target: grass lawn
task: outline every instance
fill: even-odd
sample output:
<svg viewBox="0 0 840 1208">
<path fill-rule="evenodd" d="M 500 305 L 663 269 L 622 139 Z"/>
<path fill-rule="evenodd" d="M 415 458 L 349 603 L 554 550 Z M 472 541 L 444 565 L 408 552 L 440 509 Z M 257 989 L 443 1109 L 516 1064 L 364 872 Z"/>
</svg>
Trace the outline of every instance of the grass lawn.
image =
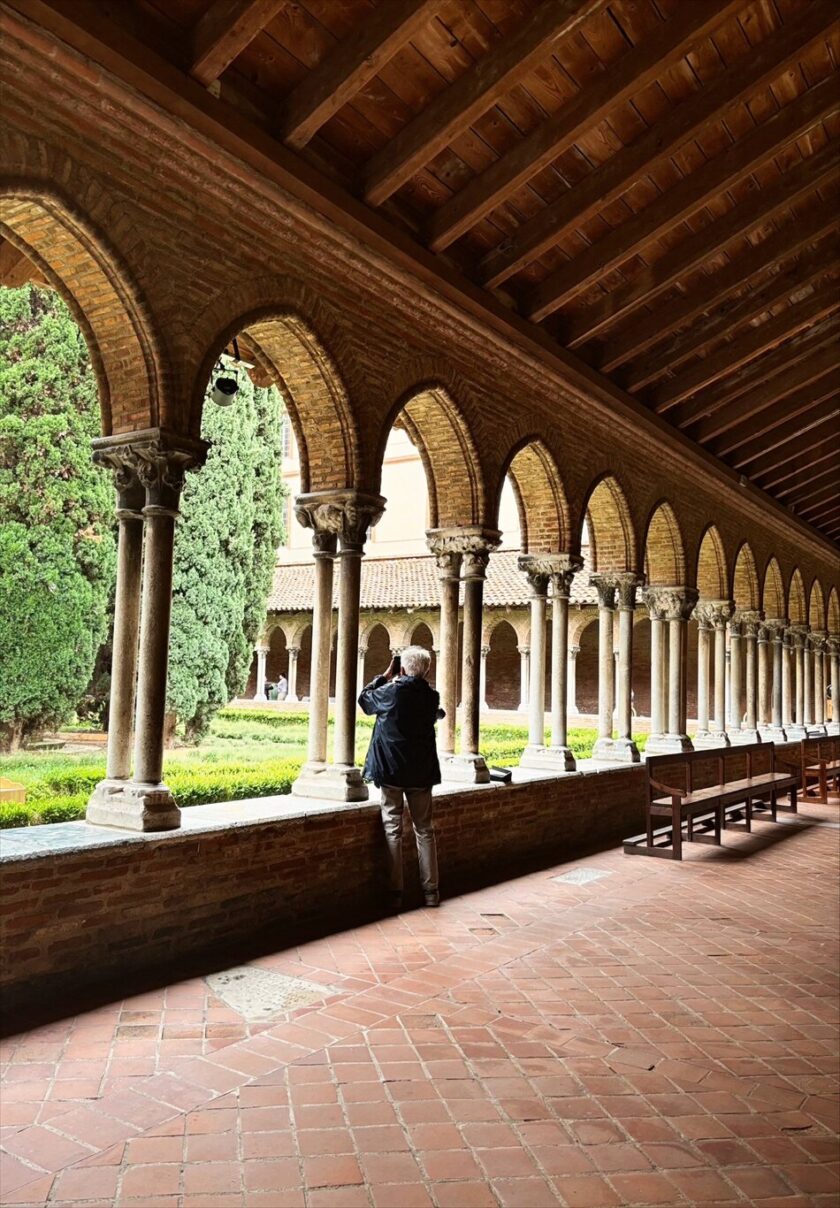
<svg viewBox="0 0 840 1208">
<path fill-rule="evenodd" d="M 209 734 L 199 747 L 176 748 L 166 753 L 164 777 L 181 806 L 287 793 L 306 757 L 308 714 L 230 708 L 222 711 L 214 720 Z M 0 828 L 63 821 L 82 817 L 92 787 L 105 775 L 105 752 L 71 754 L 53 751 L 25 752 L 0 757 L 0 775 L 23 784 L 28 792 L 25 804 L 0 804 Z M 486 724 L 481 727 L 481 750 L 489 763 L 515 767 L 527 742 L 526 726 Z M 590 756 L 597 732 L 582 729 L 570 731 L 569 742 L 578 759 Z M 361 765 L 369 741 L 372 719 L 359 719 L 356 761 Z M 637 742 L 641 750 L 647 735 L 639 735 Z"/>
</svg>

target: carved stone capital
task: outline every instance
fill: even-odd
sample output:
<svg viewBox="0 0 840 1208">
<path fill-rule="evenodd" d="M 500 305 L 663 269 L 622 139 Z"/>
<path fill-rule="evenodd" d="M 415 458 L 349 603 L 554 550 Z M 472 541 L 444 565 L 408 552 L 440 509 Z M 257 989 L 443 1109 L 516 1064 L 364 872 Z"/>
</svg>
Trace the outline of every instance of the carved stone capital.
<svg viewBox="0 0 840 1208">
<path fill-rule="evenodd" d="M 126 519 L 135 516 L 140 509 L 147 509 L 149 514 L 166 513 L 177 516 L 179 499 L 187 470 L 203 466 L 209 447 L 207 442 L 177 435 L 162 429 L 149 429 L 130 433 L 94 439 L 92 456 L 95 463 L 114 472 L 116 489 L 119 493 L 118 514 L 123 511 Z"/>
<path fill-rule="evenodd" d="M 739 627 L 739 631 L 745 638 L 752 639 L 756 639 L 761 621 L 762 614 L 759 610 L 747 609 L 737 609 L 733 615 L 732 622 Z"/>
<path fill-rule="evenodd" d="M 785 618 L 775 618 L 771 617 L 764 620 L 763 627 L 766 630 L 768 639 L 774 642 L 781 642 L 784 636 L 784 632 L 788 623 Z"/>
<path fill-rule="evenodd" d="M 439 581 L 446 581 L 459 580 L 462 560 L 462 554 L 454 551 L 433 551 Z"/>
<path fill-rule="evenodd" d="M 463 554 L 463 565 L 464 579 L 484 579 L 489 561 L 489 549 L 476 549 L 468 551 Z"/>
<path fill-rule="evenodd" d="M 715 600 L 700 600 L 695 608 L 694 616 L 701 628 L 724 629 L 733 611 L 733 606 L 729 601 Z"/>
<path fill-rule="evenodd" d="M 378 522 L 384 512 L 386 502 L 382 496 L 368 494 L 350 489 L 341 489 L 305 494 L 295 498 L 295 514 L 300 524 L 311 529 L 316 533 L 326 533 L 339 540 L 342 552 L 362 552 L 370 528 Z"/>
<path fill-rule="evenodd" d="M 797 623 L 790 626 L 788 630 L 794 649 L 799 650 L 804 649 L 809 628 L 806 624 Z"/>
<path fill-rule="evenodd" d="M 461 526 L 427 530 L 426 535 L 428 548 L 436 556 L 440 554 L 464 554 L 476 552 L 488 552 L 498 546 L 503 535 L 497 530 L 488 529 L 481 526 Z"/>
<path fill-rule="evenodd" d="M 480 648 L 481 657 L 484 659 L 489 655 L 491 648 L 489 645 L 482 645 Z"/>
<path fill-rule="evenodd" d="M 598 596 L 599 609 L 614 610 L 615 606 L 616 588 L 613 575 L 601 575 L 597 574 L 590 576 L 590 585 L 595 586 Z"/>
<path fill-rule="evenodd" d="M 827 649 L 829 654 L 833 657 L 840 655 L 840 634 L 829 633 L 827 637 Z"/>
<path fill-rule="evenodd" d="M 679 586 L 654 586 L 646 589 L 643 594 L 644 601 L 649 610 L 651 619 L 671 621 L 687 621 L 693 612 L 698 599 L 698 590 Z"/>
<path fill-rule="evenodd" d="M 530 555 L 521 555 L 518 559 L 518 567 L 524 574 L 529 585 L 531 595 L 535 597 L 546 597 L 548 590 L 548 586 L 551 572 L 547 569 L 548 559 Z"/>
<path fill-rule="evenodd" d="M 300 646 L 293 645 L 287 647 L 287 652 L 290 657 L 297 657 L 300 652 Z"/>
<path fill-rule="evenodd" d="M 579 645 L 571 645 L 568 649 L 568 657 L 574 661 L 581 650 Z"/>
<path fill-rule="evenodd" d="M 526 655 L 530 653 L 530 646 L 526 644 L 517 645 L 517 651 L 522 655 Z"/>
<path fill-rule="evenodd" d="M 828 640 L 828 633 L 825 631 L 815 630 L 810 633 L 810 642 L 812 647 L 815 652 L 822 653 L 826 648 Z"/>
</svg>

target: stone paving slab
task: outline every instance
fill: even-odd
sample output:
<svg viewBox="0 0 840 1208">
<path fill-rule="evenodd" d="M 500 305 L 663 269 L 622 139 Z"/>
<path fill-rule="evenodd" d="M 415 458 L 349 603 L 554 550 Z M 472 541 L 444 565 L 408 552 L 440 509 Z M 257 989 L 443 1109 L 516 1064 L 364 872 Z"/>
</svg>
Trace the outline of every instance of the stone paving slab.
<svg viewBox="0 0 840 1208">
<path fill-rule="evenodd" d="M 838 1200 L 838 847 L 836 806 L 807 806 L 796 827 L 757 823 L 753 835 L 727 833 L 727 847 L 690 849 L 682 864 L 605 852 L 444 902 L 440 910 L 418 910 L 250 961 L 249 966 L 315 987 L 310 1004 L 253 1020 L 218 997 L 207 977 L 194 977 L 20 1033 L 1 1043 L 2 1111 L 1 1203 L 71 1208 L 350 1207 L 604 1205 L 699 1204 L 836 1207 Z"/>
</svg>

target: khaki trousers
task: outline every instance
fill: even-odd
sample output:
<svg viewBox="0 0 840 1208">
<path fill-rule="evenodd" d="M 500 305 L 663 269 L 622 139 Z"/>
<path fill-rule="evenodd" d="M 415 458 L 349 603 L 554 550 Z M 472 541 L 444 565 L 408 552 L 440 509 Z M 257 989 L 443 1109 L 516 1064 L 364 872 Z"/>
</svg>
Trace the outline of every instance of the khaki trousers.
<svg viewBox="0 0 840 1208">
<path fill-rule="evenodd" d="M 381 785 L 381 813 L 388 851 L 389 867 L 389 887 L 392 892 L 401 893 L 403 888 L 402 840 L 404 803 L 407 802 L 416 839 L 421 883 L 425 894 L 436 894 L 438 890 L 438 868 L 436 843 L 432 815 L 432 792 L 430 788 L 403 788 Z"/>
</svg>

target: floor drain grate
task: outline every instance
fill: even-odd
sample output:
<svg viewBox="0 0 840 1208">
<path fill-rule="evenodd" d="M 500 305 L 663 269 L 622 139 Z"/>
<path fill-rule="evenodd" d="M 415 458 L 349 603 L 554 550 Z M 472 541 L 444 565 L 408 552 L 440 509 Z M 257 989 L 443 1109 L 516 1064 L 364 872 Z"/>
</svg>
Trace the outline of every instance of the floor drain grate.
<svg viewBox="0 0 840 1208">
<path fill-rule="evenodd" d="M 240 966 L 206 977 L 206 982 L 211 992 L 248 1020 L 266 1019 L 281 1013 L 316 1004 L 340 992 L 337 988 L 312 982 L 253 966 Z"/>
<path fill-rule="evenodd" d="M 556 882 L 568 884 L 582 885 L 599 880 L 604 877 L 611 875 L 611 870 L 600 870 L 592 868 L 577 868 L 563 874 L 552 877 L 551 879 Z"/>
</svg>

